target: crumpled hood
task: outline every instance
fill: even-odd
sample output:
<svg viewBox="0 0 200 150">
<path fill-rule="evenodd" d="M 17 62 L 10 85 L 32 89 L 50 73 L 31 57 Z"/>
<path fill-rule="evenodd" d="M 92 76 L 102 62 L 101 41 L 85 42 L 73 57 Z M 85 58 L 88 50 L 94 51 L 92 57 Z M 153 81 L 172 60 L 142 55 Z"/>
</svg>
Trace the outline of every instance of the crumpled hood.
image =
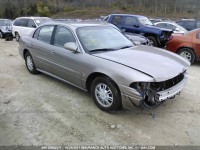
<svg viewBox="0 0 200 150">
<path fill-rule="evenodd" d="M 156 82 L 164 81 L 172 78 L 178 75 L 187 69 L 190 65 L 189 61 L 174 53 L 154 47 L 146 46 L 140 45 L 142 46 L 137 46 L 130 48 L 119 50 L 100 53 L 92 54 L 92 55 L 105 59 L 121 64 L 139 71 L 149 75 L 149 76 L 153 77 Z"/>
</svg>

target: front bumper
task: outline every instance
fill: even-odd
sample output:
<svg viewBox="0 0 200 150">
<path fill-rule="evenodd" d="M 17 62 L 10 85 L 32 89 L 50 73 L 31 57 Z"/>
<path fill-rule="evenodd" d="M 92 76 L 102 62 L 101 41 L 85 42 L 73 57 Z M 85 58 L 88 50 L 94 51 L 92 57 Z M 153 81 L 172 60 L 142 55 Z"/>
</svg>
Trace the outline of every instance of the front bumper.
<svg viewBox="0 0 200 150">
<path fill-rule="evenodd" d="M 155 99 L 158 101 L 163 101 L 172 97 L 178 94 L 185 86 L 187 82 L 187 77 L 186 74 L 182 81 L 177 84 L 174 86 L 170 88 L 163 91 L 157 92 L 156 96 L 155 94 Z"/>
<path fill-rule="evenodd" d="M 122 99 L 122 104 L 123 108 L 131 109 L 135 107 L 134 106 L 140 107 L 141 103 L 142 105 L 143 98 L 136 90 L 130 87 L 120 86 L 122 88 L 123 92 L 121 93 Z M 177 84 L 174 86 L 170 88 L 163 91 L 157 92 L 155 95 L 155 100 L 159 102 L 166 100 L 175 96 L 181 92 L 181 91 L 185 86 L 187 82 L 187 76 L 185 75 L 182 81 Z"/>
</svg>

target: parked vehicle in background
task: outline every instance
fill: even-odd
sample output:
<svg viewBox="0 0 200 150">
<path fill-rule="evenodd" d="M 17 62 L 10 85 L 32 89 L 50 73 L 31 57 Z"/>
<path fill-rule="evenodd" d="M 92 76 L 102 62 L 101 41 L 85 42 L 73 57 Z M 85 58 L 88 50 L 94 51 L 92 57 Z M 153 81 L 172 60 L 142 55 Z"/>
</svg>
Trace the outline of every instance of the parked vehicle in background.
<svg viewBox="0 0 200 150">
<path fill-rule="evenodd" d="M 61 23 L 57 22 L 43 25 L 37 28 L 33 34 L 21 37 L 19 44 L 19 51 L 21 56 L 25 59 L 26 67 L 31 74 L 35 74 L 39 71 L 73 85 L 85 91 L 90 91 L 94 101 L 99 108 L 105 111 L 113 111 L 119 109 L 126 104 L 132 106 L 147 107 L 154 108 L 160 105 L 162 102 L 179 94 L 185 85 L 187 80 L 185 73 L 190 64 L 188 61 L 181 57 L 168 51 L 144 45 L 136 46 L 129 40 L 116 28 L 112 24 L 85 23 L 81 22 L 73 23 Z"/>
<path fill-rule="evenodd" d="M 154 25 L 154 23 L 164 21 L 161 19 L 156 19 L 150 18 L 150 20 Z"/>
<path fill-rule="evenodd" d="M 139 34 L 132 33 L 126 32 L 124 32 L 124 35 L 130 39 L 135 45 L 143 45 L 152 46 L 152 44 L 149 40 L 149 39 Z"/>
<path fill-rule="evenodd" d="M 176 21 L 176 23 L 188 30 L 190 31 L 197 28 L 200 28 L 200 20 L 194 19 L 181 19 L 183 20 Z"/>
<path fill-rule="evenodd" d="M 12 20 L 6 19 L 0 19 L 0 38 L 11 37 L 12 35 Z"/>
<path fill-rule="evenodd" d="M 196 61 L 200 61 L 200 29 L 196 29 L 182 35 L 180 34 L 173 34 L 170 39 L 170 40 L 167 44 L 166 49 L 170 51 L 174 52 L 180 55 L 188 60 L 192 63 L 196 60 Z"/>
<path fill-rule="evenodd" d="M 183 34 L 188 32 L 188 30 L 187 30 L 181 26 L 173 22 L 164 21 L 166 22 L 162 21 L 164 22 L 157 22 L 153 24 L 156 26 L 162 28 L 170 29 L 175 33 L 179 34 Z"/>
<path fill-rule="evenodd" d="M 22 17 L 15 19 L 12 25 L 12 33 L 14 37 L 15 35 L 16 41 L 20 41 L 19 40 L 21 36 L 30 35 L 34 30 L 36 28 L 42 24 L 43 24 L 47 22 L 51 21 L 51 19 L 46 17 Z"/>
<path fill-rule="evenodd" d="M 148 38 L 154 46 L 159 47 L 164 47 L 168 41 L 170 36 L 173 32 L 172 30 L 160 28 L 153 26 L 152 22 L 146 17 L 137 15 L 121 14 L 111 14 L 113 15 L 109 15 L 105 20 L 106 21 L 113 24 L 116 24 L 120 29 L 125 31 L 126 32 L 140 34 Z"/>
</svg>

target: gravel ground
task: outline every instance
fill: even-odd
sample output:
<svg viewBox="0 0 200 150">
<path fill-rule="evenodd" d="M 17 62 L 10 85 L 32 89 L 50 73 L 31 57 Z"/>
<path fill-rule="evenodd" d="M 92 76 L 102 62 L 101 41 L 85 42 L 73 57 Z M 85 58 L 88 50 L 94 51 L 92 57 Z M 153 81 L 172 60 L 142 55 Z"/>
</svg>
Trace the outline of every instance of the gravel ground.
<svg viewBox="0 0 200 150">
<path fill-rule="evenodd" d="M 163 105 L 156 109 L 150 111 L 155 115 L 155 119 L 146 111 L 141 111 L 136 108 L 131 111 L 124 110 L 120 112 L 111 114 L 101 111 L 94 103 L 89 94 L 69 85 L 43 74 L 31 75 L 27 70 L 23 59 L 19 56 L 18 49 L 18 44 L 14 41 L 5 42 L 4 40 L 0 40 L 0 146 L 17 145 L 104 145 L 200 145 L 200 94 L 199 90 L 200 84 L 200 63 L 196 63 L 189 68 L 188 73 L 189 79 L 186 87 L 181 94 L 174 99 L 166 101 Z"/>
</svg>

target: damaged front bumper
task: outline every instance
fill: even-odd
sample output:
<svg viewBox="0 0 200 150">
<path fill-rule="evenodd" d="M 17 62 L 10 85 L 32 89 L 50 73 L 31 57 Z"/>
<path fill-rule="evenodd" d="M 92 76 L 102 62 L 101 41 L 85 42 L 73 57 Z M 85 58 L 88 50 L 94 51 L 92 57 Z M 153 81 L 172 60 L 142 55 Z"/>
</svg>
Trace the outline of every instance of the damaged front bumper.
<svg viewBox="0 0 200 150">
<path fill-rule="evenodd" d="M 123 108 L 126 108 L 131 109 L 135 107 L 133 106 L 140 107 L 144 99 L 141 95 L 136 89 L 129 87 L 120 85 L 120 89 L 122 89 L 122 93 L 121 94 L 122 98 L 122 102 Z M 181 82 L 180 82 L 172 87 L 165 90 L 161 91 L 155 93 L 154 98 L 157 102 L 161 102 L 174 97 L 181 92 L 181 91 L 185 86 L 187 82 L 187 77 L 185 74 L 184 77 Z"/>
</svg>

